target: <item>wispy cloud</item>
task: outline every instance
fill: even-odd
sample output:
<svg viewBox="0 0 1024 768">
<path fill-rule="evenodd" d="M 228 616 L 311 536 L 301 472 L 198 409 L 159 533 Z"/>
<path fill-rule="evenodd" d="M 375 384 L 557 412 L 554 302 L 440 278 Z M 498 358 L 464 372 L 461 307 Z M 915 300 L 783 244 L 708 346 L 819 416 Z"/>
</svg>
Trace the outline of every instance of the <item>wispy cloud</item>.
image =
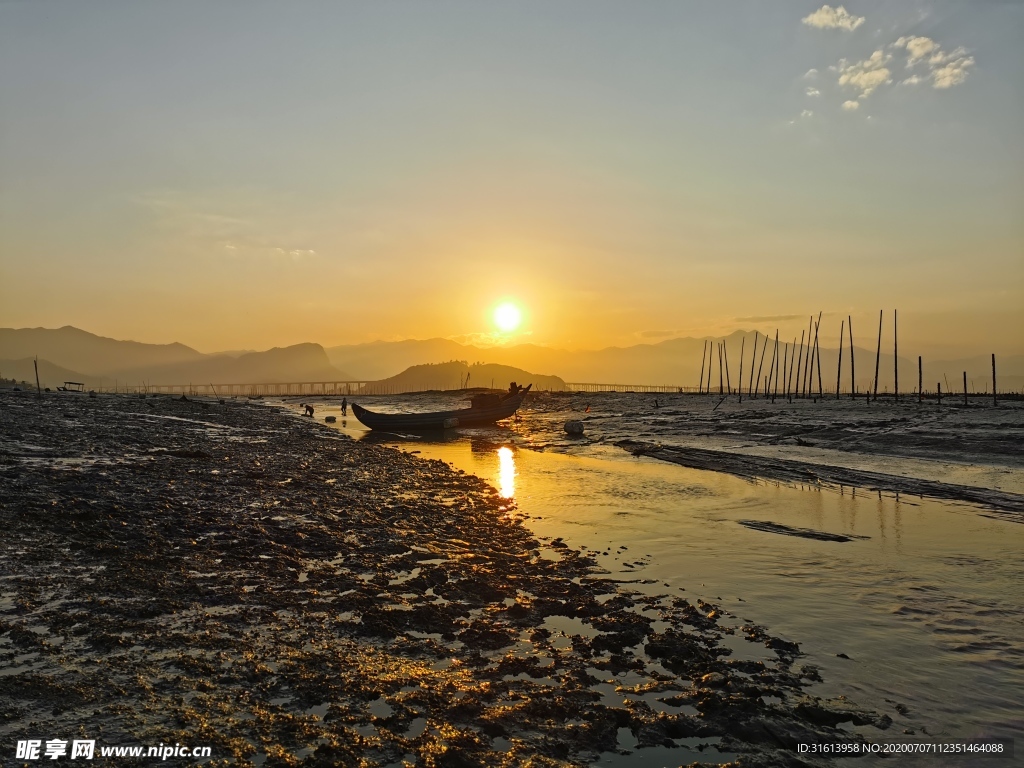
<svg viewBox="0 0 1024 768">
<path fill-rule="evenodd" d="M 842 86 L 853 87 L 860 92 L 858 98 L 863 99 L 868 97 L 880 86 L 892 82 L 891 71 L 886 66 L 893 56 L 877 49 L 869 58 L 849 65 L 845 59 L 840 60 L 838 67 L 839 75 L 838 83 Z"/>
<path fill-rule="evenodd" d="M 811 68 L 804 74 L 803 78 L 808 80 L 812 80 L 816 79 L 819 74 L 817 68 Z"/>
<path fill-rule="evenodd" d="M 854 111 L 858 109 L 860 105 L 858 101 L 848 100 L 841 105 L 843 110 L 850 111 Z"/>
<path fill-rule="evenodd" d="M 776 315 L 772 316 L 759 316 L 739 317 L 735 318 L 736 322 L 763 322 L 786 321 L 798 319 L 803 319 L 805 315 Z"/>
<path fill-rule="evenodd" d="M 805 89 L 805 94 L 809 97 L 818 97 L 822 94 L 819 89 L 811 87 Z"/>
<path fill-rule="evenodd" d="M 853 16 L 842 6 L 834 8 L 826 4 L 801 20 L 806 25 L 821 29 L 843 29 L 851 32 L 864 23 L 866 17 Z"/>
</svg>

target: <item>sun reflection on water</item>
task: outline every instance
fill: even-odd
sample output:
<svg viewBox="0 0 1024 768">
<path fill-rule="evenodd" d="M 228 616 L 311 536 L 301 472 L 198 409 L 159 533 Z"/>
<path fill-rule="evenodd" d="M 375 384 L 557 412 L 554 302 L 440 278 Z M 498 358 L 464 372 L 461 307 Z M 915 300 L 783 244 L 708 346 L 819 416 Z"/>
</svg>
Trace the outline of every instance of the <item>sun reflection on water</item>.
<svg viewBox="0 0 1024 768">
<path fill-rule="evenodd" d="M 498 483 L 500 496 L 503 498 L 513 498 L 515 491 L 515 482 L 516 470 L 513 450 L 504 446 L 498 449 L 499 467 Z"/>
</svg>

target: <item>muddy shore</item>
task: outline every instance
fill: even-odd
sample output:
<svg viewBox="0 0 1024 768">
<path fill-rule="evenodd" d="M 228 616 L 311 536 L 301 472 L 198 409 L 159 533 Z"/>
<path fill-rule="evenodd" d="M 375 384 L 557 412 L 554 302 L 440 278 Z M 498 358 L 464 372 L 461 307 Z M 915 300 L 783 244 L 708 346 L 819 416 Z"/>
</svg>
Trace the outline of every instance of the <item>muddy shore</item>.
<svg viewBox="0 0 1024 768">
<path fill-rule="evenodd" d="M 623 728 L 632 735 L 631 748 L 670 747 L 679 764 L 805 765 L 793 749 L 798 742 L 860 740 L 852 725 L 886 729 L 889 719 L 842 700 L 816 698 L 817 669 L 801 664 L 799 646 L 748 623 L 738 633 L 772 656 L 769 662 L 732 659 L 722 607 L 676 595 L 645 595 L 609 577 L 586 552 L 535 539 L 510 504 L 482 480 L 386 447 L 355 442 L 338 433 L 258 403 L 127 397 L 0 394 L 0 730 L 4 764 L 10 764 L 18 738 L 89 738 L 106 745 L 176 743 L 213 746 L 211 765 L 316 766 L 583 766 L 608 753 L 622 753 Z"/>
</svg>

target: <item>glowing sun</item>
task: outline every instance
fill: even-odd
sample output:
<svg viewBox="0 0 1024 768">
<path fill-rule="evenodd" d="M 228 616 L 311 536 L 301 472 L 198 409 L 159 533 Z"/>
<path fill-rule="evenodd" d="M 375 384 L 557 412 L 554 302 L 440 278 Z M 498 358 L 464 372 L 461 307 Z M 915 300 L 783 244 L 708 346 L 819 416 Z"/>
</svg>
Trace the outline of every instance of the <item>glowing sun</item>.
<svg viewBox="0 0 1024 768">
<path fill-rule="evenodd" d="M 522 317 L 519 308 L 509 302 L 505 302 L 498 306 L 495 310 L 493 315 L 496 326 L 503 332 L 510 332 L 519 327 Z"/>
</svg>

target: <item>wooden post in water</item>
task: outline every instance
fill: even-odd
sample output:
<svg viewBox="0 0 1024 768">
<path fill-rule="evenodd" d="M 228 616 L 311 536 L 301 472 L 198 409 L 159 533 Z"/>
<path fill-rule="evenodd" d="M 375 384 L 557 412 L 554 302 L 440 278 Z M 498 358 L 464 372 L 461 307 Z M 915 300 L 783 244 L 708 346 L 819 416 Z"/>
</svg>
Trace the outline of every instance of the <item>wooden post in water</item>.
<svg viewBox="0 0 1024 768">
<path fill-rule="evenodd" d="M 967 379 L 967 375 L 965 370 L 963 373 L 963 380 L 964 402 L 964 406 L 968 406 L 968 398 Z"/>
<path fill-rule="evenodd" d="M 942 390 L 941 389 L 941 382 L 937 382 L 937 394 L 938 404 L 941 405 Z"/>
<path fill-rule="evenodd" d="M 845 321 L 841 321 L 841 330 L 838 348 L 837 384 L 836 399 L 838 400 L 840 397 L 841 369 L 843 342 L 845 327 Z"/>
<path fill-rule="evenodd" d="M 766 399 L 771 396 L 771 387 L 770 385 L 775 368 L 775 364 L 778 342 L 778 329 L 775 336 L 775 343 L 773 347 L 773 355 L 770 366 L 769 375 L 768 374 L 765 390 L 765 397 Z"/>
<path fill-rule="evenodd" d="M 786 381 L 786 391 L 789 402 L 791 402 L 794 394 L 793 383 L 793 372 L 795 357 L 789 359 L 789 370 Z M 796 340 L 794 336 L 794 351 L 796 351 Z"/>
<path fill-rule="evenodd" d="M 816 368 L 819 387 L 819 399 L 823 398 L 823 393 L 820 358 L 819 333 L 820 321 L 822 312 L 819 312 L 819 317 L 815 324 L 815 333 L 814 344 Z"/>
<path fill-rule="evenodd" d="M 797 361 L 797 381 L 800 381 L 801 364 L 803 364 L 804 358 L 804 332 L 800 331 L 800 352 Z M 797 352 L 797 337 L 793 336 L 793 351 Z M 807 337 L 808 344 L 811 340 L 811 336 L 808 332 Z M 786 387 L 787 392 L 791 388 Z"/>
<path fill-rule="evenodd" d="M 997 404 L 996 372 L 996 364 L 995 355 L 993 352 L 991 357 L 992 363 L 992 374 L 993 396 L 993 405 L 996 406 Z"/>
<path fill-rule="evenodd" d="M 807 357 L 805 358 L 804 375 L 802 388 L 803 396 L 807 398 L 811 394 L 813 387 L 811 376 L 812 360 L 812 333 L 814 322 L 813 314 L 809 320 L 809 326 L 807 336 Z"/>
<path fill-rule="evenodd" d="M 705 340 L 704 348 L 702 352 L 702 367 L 700 375 L 698 394 L 702 394 L 703 390 L 704 370 L 707 348 L 707 340 Z"/>
<path fill-rule="evenodd" d="M 880 351 L 882 327 L 883 311 L 880 310 L 879 330 L 878 337 L 878 342 L 876 354 L 876 366 L 873 391 L 873 400 L 877 401 L 878 378 L 879 374 L 880 355 Z"/>
<path fill-rule="evenodd" d="M 850 357 L 851 373 L 851 398 L 855 399 L 856 395 L 855 376 L 855 367 L 854 342 L 852 332 L 852 316 L 848 315 L 848 325 L 851 353 Z"/>
<path fill-rule="evenodd" d="M 763 360 L 767 346 L 767 335 L 764 342 L 762 349 L 762 353 L 758 367 L 757 377 L 759 384 L 760 389 L 761 375 L 763 363 Z"/>
<path fill-rule="evenodd" d="M 731 394 L 731 381 L 729 375 L 729 370 L 727 352 L 727 344 L 725 339 L 723 339 L 722 346 L 723 353 L 725 362 L 726 380 L 726 394 Z"/>
<path fill-rule="evenodd" d="M 38 357 L 36 356 L 33 361 L 34 365 L 35 375 L 37 387 L 37 397 L 41 397 L 41 389 L 38 371 Z"/>
<path fill-rule="evenodd" d="M 719 370 L 720 372 L 720 396 L 723 395 L 724 384 L 723 381 L 723 365 L 722 344 L 718 343 Z"/>
<path fill-rule="evenodd" d="M 742 403 L 742 372 L 743 358 L 745 342 L 745 336 L 741 340 L 741 350 L 740 363 L 738 383 L 738 402 Z"/>
<path fill-rule="evenodd" d="M 775 380 L 772 395 L 772 403 L 774 404 L 777 395 L 778 383 L 778 363 L 777 359 L 778 343 L 778 330 L 776 331 L 775 346 L 775 350 L 773 356 L 773 361 L 775 364 Z"/>
<path fill-rule="evenodd" d="M 897 310 L 894 308 L 894 400 L 898 403 L 898 343 L 897 320 Z"/>
<path fill-rule="evenodd" d="M 923 373 L 922 358 L 923 357 L 919 356 L 919 380 L 918 384 L 919 404 L 922 402 L 923 398 Z"/>
</svg>

